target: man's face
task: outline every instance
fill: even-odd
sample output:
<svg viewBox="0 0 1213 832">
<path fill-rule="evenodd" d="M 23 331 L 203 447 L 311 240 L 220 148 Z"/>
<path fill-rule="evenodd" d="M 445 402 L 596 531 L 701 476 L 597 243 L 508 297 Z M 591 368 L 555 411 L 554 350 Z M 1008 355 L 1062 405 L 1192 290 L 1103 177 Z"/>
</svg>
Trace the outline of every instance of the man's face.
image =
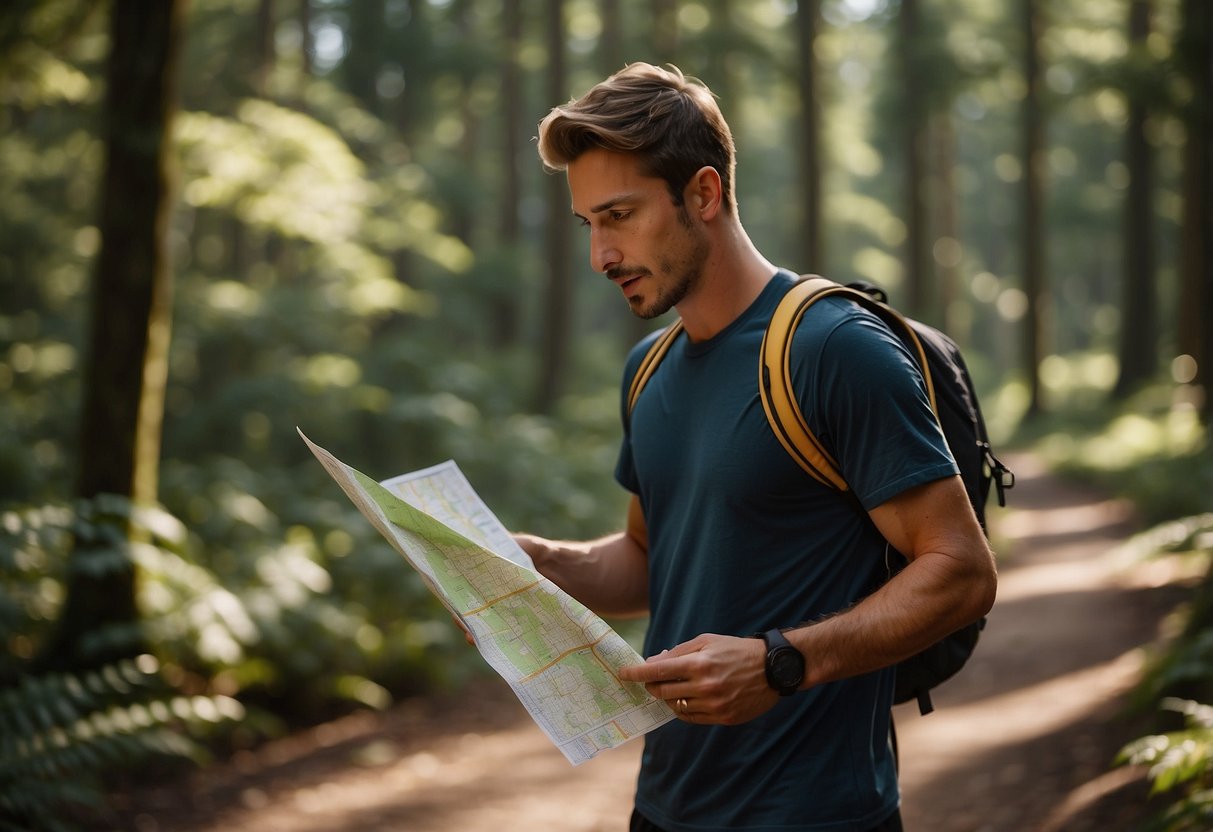
<svg viewBox="0 0 1213 832">
<path fill-rule="evenodd" d="M 709 252 L 704 230 L 685 206 L 675 206 L 664 180 L 642 174 L 635 156 L 593 148 L 568 165 L 567 173 L 574 213 L 590 231 L 590 264 L 618 285 L 637 317 L 655 318 L 681 302 L 696 285 Z"/>
</svg>

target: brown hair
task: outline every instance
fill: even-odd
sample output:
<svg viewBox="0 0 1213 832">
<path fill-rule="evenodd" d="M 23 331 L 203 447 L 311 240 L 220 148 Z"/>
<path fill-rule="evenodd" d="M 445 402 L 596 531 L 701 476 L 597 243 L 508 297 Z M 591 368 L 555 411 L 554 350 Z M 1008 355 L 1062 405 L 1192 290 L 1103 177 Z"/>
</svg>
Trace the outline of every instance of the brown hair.
<svg viewBox="0 0 1213 832">
<path fill-rule="evenodd" d="M 683 191 L 694 174 L 703 166 L 713 166 L 721 177 L 725 210 L 734 211 L 733 179 L 735 168 L 735 148 L 731 132 L 710 90 L 697 79 L 686 76 L 676 67 L 661 68 L 645 63 L 633 63 L 606 79 L 580 98 L 554 108 L 539 124 L 538 150 L 545 167 L 554 171 L 562 170 L 588 150 L 596 147 L 639 156 L 644 174 L 664 179 L 676 205 L 681 205 Z"/>
</svg>

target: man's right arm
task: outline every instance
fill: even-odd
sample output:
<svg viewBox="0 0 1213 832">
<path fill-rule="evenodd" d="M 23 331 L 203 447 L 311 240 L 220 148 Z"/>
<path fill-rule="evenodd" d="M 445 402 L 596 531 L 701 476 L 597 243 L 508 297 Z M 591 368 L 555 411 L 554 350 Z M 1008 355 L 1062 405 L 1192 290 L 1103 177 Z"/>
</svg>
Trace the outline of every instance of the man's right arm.
<svg viewBox="0 0 1213 832">
<path fill-rule="evenodd" d="M 538 571 L 570 595 L 598 614 L 619 617 L 642 616 L 648 614 L 648 554 L 647 525 L 638 499 L 634 494 L 629 502 L 626 530 L 592 541 L 585 542 L 553 541 L 527 534 L 516 534 L 515 539 L 531 557 Z"/>
</svg>

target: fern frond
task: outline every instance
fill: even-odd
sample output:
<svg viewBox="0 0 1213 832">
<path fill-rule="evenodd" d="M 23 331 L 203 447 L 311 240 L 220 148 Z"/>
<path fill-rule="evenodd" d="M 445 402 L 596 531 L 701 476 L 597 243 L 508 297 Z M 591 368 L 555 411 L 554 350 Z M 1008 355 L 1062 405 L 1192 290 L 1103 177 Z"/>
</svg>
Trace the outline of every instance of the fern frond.
<svg viewBox="0 0 1213 832">
<path fill-rule="evenodd" d="M 157 756 L 198 760 L 202 747 L 189 736 L 199 726 L 244 718 L 243 706 L 226 696 L 177 696 L 159 680 L 159 665 L 152 656 L 141 656 L 82 674 L 64 673 L 25 676 L 14 686 L 0 692 L 0 822 L 19 828 L 33 827 L 50 832 L 73 829 L 69 818 L 84 810 L 98 810 L 102 804 L 101 775 L 114 768 L 127 768 Z"/>
</svg>

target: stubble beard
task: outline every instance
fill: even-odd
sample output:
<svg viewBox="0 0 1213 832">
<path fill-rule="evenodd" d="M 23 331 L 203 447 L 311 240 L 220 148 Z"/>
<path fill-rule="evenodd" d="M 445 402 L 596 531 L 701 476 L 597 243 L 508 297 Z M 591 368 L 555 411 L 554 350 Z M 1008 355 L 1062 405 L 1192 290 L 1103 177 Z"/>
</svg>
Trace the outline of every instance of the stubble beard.
<svg viewBox="0 0 1213 832">
<path fill-rule="evenodd" d="M 701 234 L 697 232 L 685 207 L 681 205 L 678 214 L 680 224 L 686 232 L 688 247 L 677 260 L 661 258 L 658 263 L 659 273 L 671 276 L 672 281 L 669 285 L 658 288 L 656 296 L 646 306 L 639 295 L 628 299 L 633 314 L 642 319 L 648 320 L 661 316 L 683 301 L 699 283 L 708 250 Z"/>
<path fill-rule="evenodd" d="M 648 320 L 661 316 L 681 302 L 699 281 L 699 270 L 697 266 L 677 272 L 676 277 L 671 285 L 659 289 L 656 296 L 647 305 L 639 295 L 628 299 L 633 314 L 642 319 Z M 663 273 L 670 274 L 672 264 L 664 260 L 659 265 Z"/>
</svg>

